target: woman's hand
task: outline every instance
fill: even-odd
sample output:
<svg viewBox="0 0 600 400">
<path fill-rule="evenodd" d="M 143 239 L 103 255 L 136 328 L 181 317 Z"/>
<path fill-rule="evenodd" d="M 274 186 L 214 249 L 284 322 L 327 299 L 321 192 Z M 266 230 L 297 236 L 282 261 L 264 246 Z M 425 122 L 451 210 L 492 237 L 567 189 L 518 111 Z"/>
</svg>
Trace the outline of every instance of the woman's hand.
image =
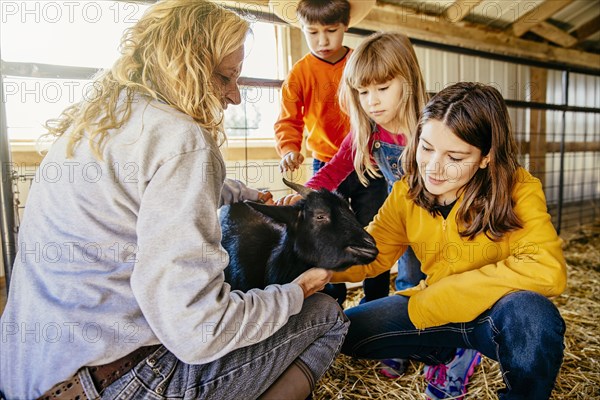
<svg viewBox="0 0 600 400">
<path fill-rule="evenodd" d="M 276 200 L 275 204 L 279 206 L 284 205 L 292 205 L 296 203 L 302 199 L 302 196 L 298 194 L 290 194 Z"/>
<path fill-rule="evenodd" d="M 304 299 L 315 293 L 323 289 L 327 283 L 329 283 L 333 273 L 333 271 L 320 268 L 311 268 L 303 273 L 294 280 L 293 283 L 297 283 L 302 289 L 304 293 Z"/>
<path fill-rule="evenodd" d="M 304 156 L 300 152 L 294 151 L 290 151 L 284 155 L 280 163 L 280 172 L 290 171 L 294 171 L 300 167 L 304 160 Z"/>
</svg>

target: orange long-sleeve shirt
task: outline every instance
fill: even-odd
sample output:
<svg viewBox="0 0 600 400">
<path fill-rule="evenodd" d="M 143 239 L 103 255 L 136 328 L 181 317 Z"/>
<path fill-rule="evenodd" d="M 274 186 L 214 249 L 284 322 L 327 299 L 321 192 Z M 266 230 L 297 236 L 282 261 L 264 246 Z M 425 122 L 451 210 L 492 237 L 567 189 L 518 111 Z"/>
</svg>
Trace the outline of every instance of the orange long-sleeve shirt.
<svg viewBox="0 0 600 400">
<path fill-rule="evenodd" d="M 321 59 L 310 53 L 305 56 L 297 62 L 283 84 L 282 91 L 281 111 L 278 120 L 274 126 L 278 152 L 282 156 L 291 151 L 300 151 L 305 127 L 307 132 L 307 148 L 312 152 L 312 156 L 321 161 L 329 161 L 337 151 L 350 128 L 348 118 L 339 107 L 337 94 L 344 67 L 352 50 L 348 49 L 347 54 L 339 61 L 333 64 Z"/>
</svg>

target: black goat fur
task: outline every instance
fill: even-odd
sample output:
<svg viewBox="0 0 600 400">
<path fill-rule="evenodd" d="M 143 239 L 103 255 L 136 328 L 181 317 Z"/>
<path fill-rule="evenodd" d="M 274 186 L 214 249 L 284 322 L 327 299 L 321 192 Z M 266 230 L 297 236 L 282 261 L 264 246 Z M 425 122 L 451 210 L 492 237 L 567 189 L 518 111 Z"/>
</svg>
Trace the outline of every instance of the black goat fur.
<svg viewBox="0 0 600 400">
<path fill-rule="evenodd" d="M 220 214 L 221 225 L 223 234 L 222 244 L 229 254 L 229 264 L 225 271 L 225 279 L 233 288 L 245 291 L 255 288 L 263 288 L 270 284 L 284 284 L 292 281 L 302 273 L 312 267 L 318 267 L 335 270 L 342 270 L 356 264 L 366 264 L 375 259 L 377 252 L 374 240 L 357 221 L 349 205 L 341 196 L 326 190 L 303 193 L 303 199 L 291 206 L 279 206 L 248 202 L 238 203 L 223 207 Z"/>
</svg>

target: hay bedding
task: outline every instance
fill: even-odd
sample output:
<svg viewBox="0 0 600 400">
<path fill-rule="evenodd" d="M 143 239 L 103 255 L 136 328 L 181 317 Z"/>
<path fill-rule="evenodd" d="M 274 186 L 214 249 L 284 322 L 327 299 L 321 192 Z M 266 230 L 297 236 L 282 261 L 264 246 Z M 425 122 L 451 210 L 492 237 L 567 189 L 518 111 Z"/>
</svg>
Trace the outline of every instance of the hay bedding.
<svg viewBox="0 0 600 400">
<path fill-rule="evenodd" d="M 600 399 L 600 336 L 597 332 L 600 313 L 600 220 L 577 231 L 561 235 L 565 241 L 564 251 L 568 266 L 568 288 L 563 294 L 553 300 L 558 307 L 567 325 L 564 361 L 551 399 Z M 346 400 L 381 399 L 423 400 L 426 382 L 422 374 L 422 363 L 411 362 L 406 374 L 398 379 L 390 380 L 377 373 L 378 363 L 374 361 L 358 360 L 340 354 L 313 393 L 314 400 L 348 399 Z M 498 365 L 495 361 L 483 357 L 482 362 L 471 379 L 465 399 L 497 399 L 497 390 L 504 387 Z M 362 296 L 362 289 L 358 288 L 349 291 L 346 308 L 356 305 Z"/>
</svg>

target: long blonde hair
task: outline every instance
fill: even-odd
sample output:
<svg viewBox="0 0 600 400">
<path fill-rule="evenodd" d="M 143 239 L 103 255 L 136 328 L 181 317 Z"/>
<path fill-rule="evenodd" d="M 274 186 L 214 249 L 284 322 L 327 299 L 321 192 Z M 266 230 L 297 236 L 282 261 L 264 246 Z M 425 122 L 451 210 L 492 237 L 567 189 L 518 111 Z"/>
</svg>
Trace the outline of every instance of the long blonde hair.
<svg viewBox="0 0 600 400">
<path fill-rule="evenodd" d="M 339 92 L 339 98 L 341 109 L 349 116 L 353 138 L 354 166 L 360 181 L 366 186 L 368 182 L 366 175 L 373 177 L 381 176 L 371 159 L 371 153 L 369 143 L 372 131 L 372 120 L 361 107 L 357 88 L 373 84 L 384 83 L 395 78 L 400 78 L 405 84 L 403 96 L 398 109 L 398 120 L 403 121 L 408 130 L 406 133 L 408 141 L 416 128 L 420 112 L 427 101 L 425 86 L 415 52 L 408 38 L 404 34 L 393 32 L 377 32 L 364 39 L 351 55 L 344 70 Z"/>
<path fill-rule="evenodd" d="M 61 136 L 70 129 L 67 157 L 71 157 L 80 140 L 86 136 L 95 156 L 102 160 L 102 149 L 109 137 L 110 130 L 119 128 L 129 119 L 134 94 L 141 94 L 163 102 L 188 115 L 209 132 L 220 145 L 224 142 L 223 109 L 219 94 L 212 83 L 214 70 L 225 57 L 241 47 L 250 29 L 249 23 L 235 13 L 206 0 L 163 0 L 150 7 L 137 23 L 126 31 L 121 41 L 121 56 L 110 69 L 99 73 L 95 78 L 94 91 L 87 98 L 63 111 L 59 118 L 47 121 L 46 126 L 51 136 Z"/>
</svg>

